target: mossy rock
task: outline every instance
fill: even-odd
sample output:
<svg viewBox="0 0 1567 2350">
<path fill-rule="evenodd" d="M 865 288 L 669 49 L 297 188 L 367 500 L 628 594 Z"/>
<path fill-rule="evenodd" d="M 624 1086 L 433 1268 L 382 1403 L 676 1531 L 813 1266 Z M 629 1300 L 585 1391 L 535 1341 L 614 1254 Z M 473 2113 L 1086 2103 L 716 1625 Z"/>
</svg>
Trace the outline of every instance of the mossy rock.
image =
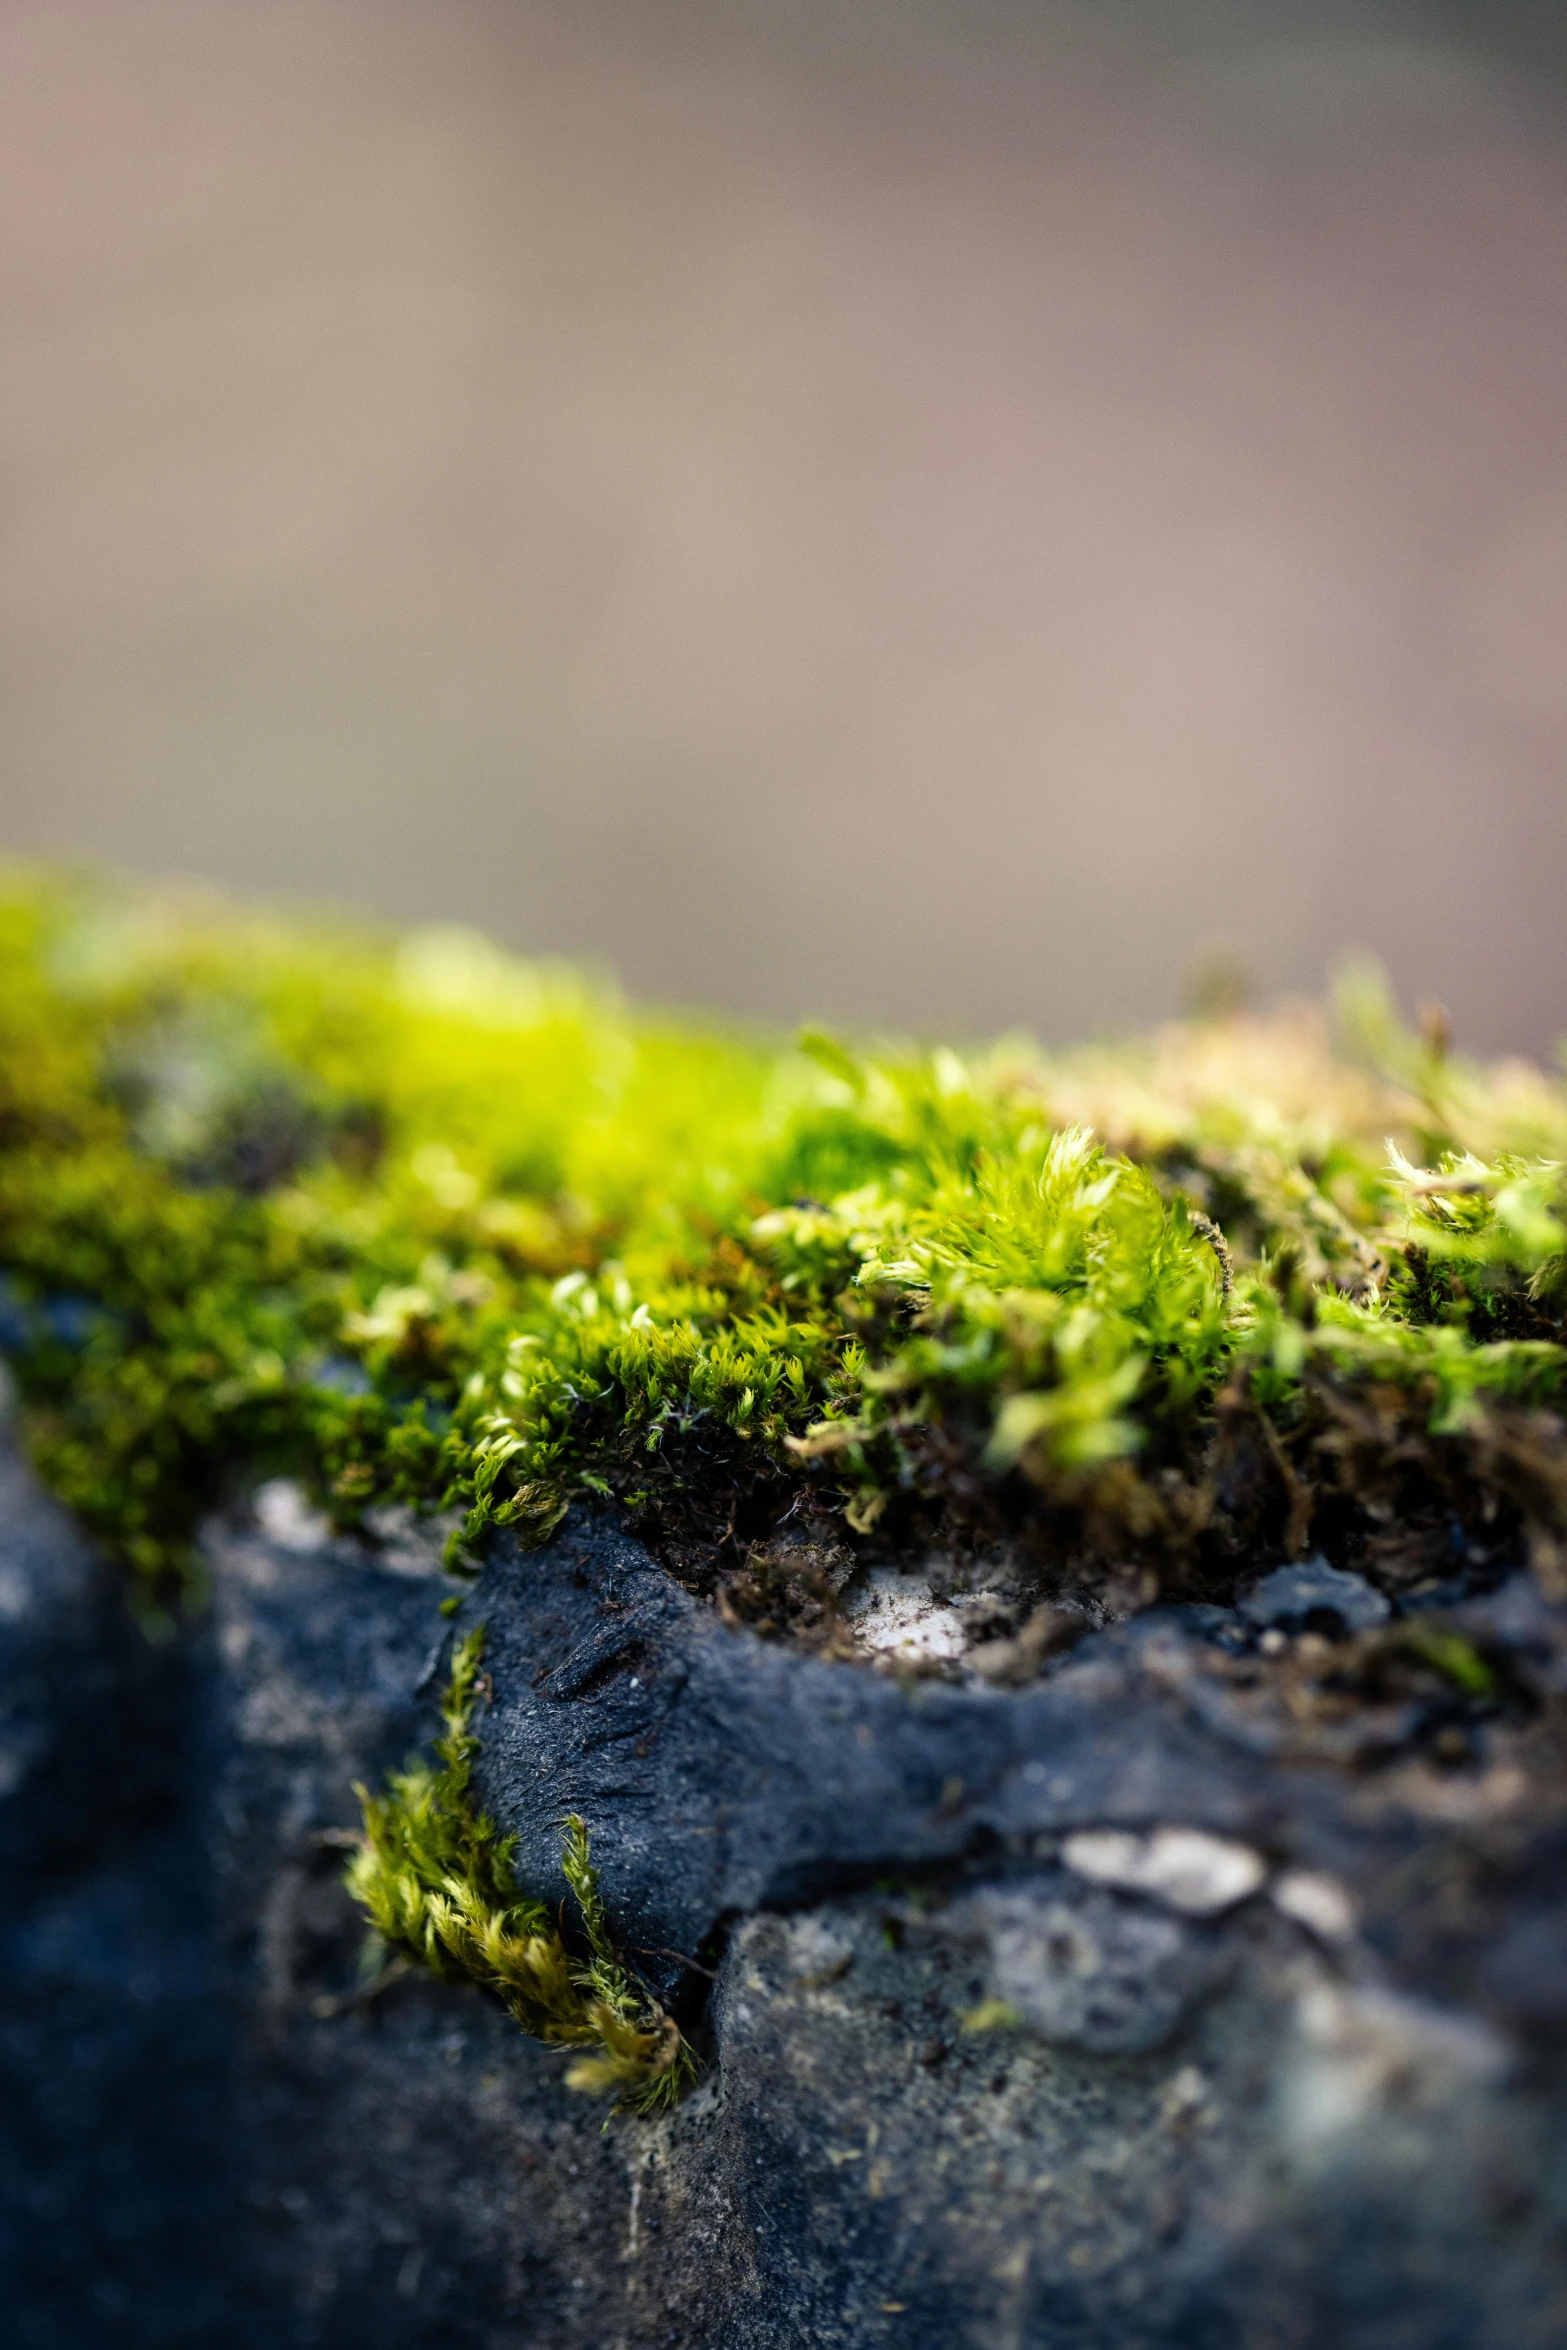
<svg viewBox="0 0 1567 2350">
<path fill-rule="evenodd" d="M 503 1539 L 465 1606 L 487 1611 L 490 1681 L 473 1714 L 477 1782 L 517 1846 L 527 1892 L 553 1908 L 564 1818 L 582 1811 L 623 1955 L 680 2021 L 702 2069 L 674 2111 L 612 2121 L 564 2080 L 572 2051 L 543 2047 L 476 1987 L 381 1963 L 367 1978 L 341 1865 L 359 1818 L 353 1782 L 379 1775 L 436 1725 L 438 1553 L 332 1537 L 279 1497 L 208 1528 L 209 1621 L 154 1651 L 115 1608 L 68 1525 L 12 1472 L 0 1570 L 31 1595 L 12 1623 L 11 1687 L 44 1670 L 57 1702 L 5 1807 L 20 1896 L 7 1917 L 6 2166 L 23 2226 L 6 2255 L 20 2339 L 338 2345 L 832 2344 L 1169 2346 L 1275 2340 L 1357 2349 L 1553 2344 L 1567 2287 L 1559 1736 L 1567 1625 L 1524 1575 L 1446 1611 L 1442 1632 L 1519 1683 L 1466 1765 L 1433 1752 L 1417 1730 L 1378 1762 L 1303 1755 L 1227 1676 L 1204 1669 L 1263 1636 L 1239 1610 L 1159 1608 L 1087 1637 L 1033 1686 L 897 1679 L 723 1626 L 605 1518 L 575 1519 L 531 1556 Z M 115 1800 L 128 1752 L 140 1779 Z"/>
<path fill-rule="evenodd" d="M 1310 1011 L 1211 1023 L 1112 1051 L 1048 1057 L 1019 1042 L 982 1051 L 855 1050 L 815 1033 L 786 1046 L 634 1013 L 569 973 L 517 964 L 461 932 L 385 946 L 204 908 L 29 884 L 0 897 L 0 1334 L 21 1379 L 34 1458 L 157 1608 L 177 1593 L 204 1512 L 267 1467 L 300 1477 L 341 1528 L 370 1526 L 388 1506 L 457 1513 L 450 1558 L 459 1568 L 497 1524 L 541 1542 L 575 1496 L 612 1497 L 681 1579 L 769 1619 L 789 1589 L 758 1590 L 754 1562 L 783 1527 L 858 1557 L 1008 1552 L 1043 1587 L 1096 1592 L 1136 1568 L 1164 1593 L 1225 1597 L 1258 1557 L 1327 1552 L 1395 1588 L 1448 1572 L 1456 1555 L 1523 1538 L 1550 1575 L 1564 1524 L 1567 1096 L 1521 1064 L 1478 1070 L 1408 1035 L 1364 979 L 1344 992 L 1345 1058 Z"/>
<path fill-rule="evenodd" d="M 1537 1071 L 1473 1068 L 1405 1031 L 1363 975 L 1343 993 L 1338 1044 L 1313 1012 L 1223 1019 L 1095 1053 L 863 1051 L 818 1035 L 784 1046 L 631 1013 L 606 990 L 449 933 L 390 945 L 32 880 L 0 907 L 0 1314 L 33 1461 L 98 1541 L 99 1566 L 35 1498 L 16 1502 L 23 1574 L 12 1823 L 33 1887 L 14 1938 L 25 1997 L 13 2063 L 52 2176 L 116 2214 L 121 2158 L 189 2002 L 191 2092 L 140 2167 L 152 2242 L 194 2196 L 213 2255 L 187 2311 L 99 2227 L 96 2268 L 125 2339 L 529 2342 L 1542 2345 L 1561 2336 L 1567 2183 L 1557 2045 L 1567 2003 L 1562 1900 L 1565 1098 Z M 85 2007 L 130 2018 L 95 2163 L 80 2160 L 47 2011 L 53 1963 L 81 1971 L 116 1913 L 147 1947 L 148 2033 L 112 1968 Z M 150 1701 L 163 1773 L 128 1836 L 97 1832 L 90 1790 Z M 22 2256 L 40 2341 L 90 2283 Z M 367 1952 L 341 1873 L 380 1929 Z"/>
</svg>

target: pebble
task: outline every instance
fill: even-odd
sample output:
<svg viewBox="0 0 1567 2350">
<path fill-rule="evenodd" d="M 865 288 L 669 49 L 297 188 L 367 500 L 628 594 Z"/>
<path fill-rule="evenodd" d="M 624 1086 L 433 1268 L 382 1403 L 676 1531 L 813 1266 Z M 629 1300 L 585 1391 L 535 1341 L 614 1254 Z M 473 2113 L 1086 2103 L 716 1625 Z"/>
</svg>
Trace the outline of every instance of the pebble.
<svg viewBox="0 0 1567 2350">
<path fill-rule="evenodd" d="M 1062 1845 L 1062 1859 L 1069 1868 L 1092 1882 L 1150 1895 L 1189 1916 L 1216 1915 L 1256 1893 L 1267 1876 L 1263 1857 L 1247 1845 L 1193 1828 L 1162 1826 L 1146 1835 L 1110 1830 L 1085 1831 L 1069 1836 Z"/>
<path fill-rule="evenodd" d="M 1374 1629 L 1388 1619 L 1391 1611 L 1387 1598 L 1361 1576 L 1334 1568 L 1320 1557 L 1299 1564 L 1282 1567 L 1265 1576 L 1238 1600 L 1239 1612 L 1252 1624 L 1272 1628 L 1297 1627 L 1322 1614 L 1336 1619 L 1350 1634 Z"/>
<path fill-rule="evenodd" d="M 1336 1878 L 1322 1873 L 1294 1869 L 1281 1876 L 1272 1888 L 1272 1899 L 1281 1912 L 1325 1942 L 1337 1943 L 1349 1940 L 1356 1930 L 1355 1907 L 1346 1889 Z"/>
</svg>

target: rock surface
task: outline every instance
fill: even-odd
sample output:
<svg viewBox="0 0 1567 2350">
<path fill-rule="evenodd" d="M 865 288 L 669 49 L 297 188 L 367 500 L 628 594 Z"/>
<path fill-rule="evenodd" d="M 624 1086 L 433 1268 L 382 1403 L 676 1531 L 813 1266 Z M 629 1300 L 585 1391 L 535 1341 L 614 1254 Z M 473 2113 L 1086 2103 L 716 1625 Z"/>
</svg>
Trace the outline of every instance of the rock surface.
<svg viewBox="0 0 1567 2350">
<path fill-rule="evenodd" d="M 431 1578 L 285 1526 L 285 1540 L 214 1533 L 212 1616 L 193 1637 L 153 1649 L 126 1616 L 120 1592 L 11 1454 L 0 1465 L 0 1625 L 5 1753 L 15 1758 L 0 1809 L 10 1888 L 0 1938 L 5 1997 L 0 2026 L 0 2302 L 17 2345 L 357 2350 L 357 2345 L 629 2344 L 620 2251 L 630 2198 L 623 2147 L 560 2081 L 560 2065 L 474 1992 L 409 1979 L 367 2007 L 352 2001 L 361 1928 L 341 1888 L 342 1836 L 358 1815 L 351 1784 L 402 1758 L 431 1726 L 419 1697 L 439 1623 Z"/>
<path fill-rule="evenodd" d="M 533 1888 L 554 1897 L 562 1815 L 584 1812 L 617 1932 L 686 2021 L 706 2060 L 698 2090 L 664 2123 L 615 2123 L 561 2087 L 561 2066 L 474 1994 L 410 1978 L 356 1999 L 357 1926 L 337 1883 L 353 1790 L 427 1735 L 442 1634 L 432 1556 L 412 1536 L 336 1545 L 280 1495 L 211 1536 L 214 1606 L 205 1627 L 156 1650 L 126 1620 L 90 1553 L 12 1459 L 0 1471 L 1 1835 L 15 1892 L 4 1919 L 4 2296 L 19 2343 L 561 2346 L 906 2345 L 983 2350 L 1542 2350 L 1567 2335 L 1567 1924 L 1561 1733 L 1567 1630 L 1526 1578 L 1447 1604 L 1417 1639 L 1500 1694 L 1438 1719 L 1400 1683 L 1340 1719 L 1256 1646 L 1280 1625 L 1226 1610 L 1160 1610 L 1087 1638 L 1020 1690 L 826 1664 L 721 1625 L 602 1517 L 575 1516 L 542 1555 L 497 1546 L 458 1623 L 486 1622 L 493 1701 L 478 1723 L 485 1799 L 518 1832 Z M 1338 1590 L 1341 1653 L 1371 1674 L 1392 1631 L 1354 1627 L 1355 1594 Z M 1299 1649 L 1322 1594 L 1280 1594 Z"/>
</svg>

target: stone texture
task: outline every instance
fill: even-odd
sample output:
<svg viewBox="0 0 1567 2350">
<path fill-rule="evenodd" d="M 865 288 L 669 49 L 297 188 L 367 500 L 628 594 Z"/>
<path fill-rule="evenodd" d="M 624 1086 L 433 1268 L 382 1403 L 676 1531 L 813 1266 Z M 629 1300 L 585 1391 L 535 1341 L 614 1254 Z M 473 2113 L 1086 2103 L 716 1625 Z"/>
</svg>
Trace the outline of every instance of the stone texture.
<svg viewBox="0 0 1567 2350">
<path fill-rule="evenodd" d="M 1239 1596 L 1239 1612 L 1247 1621 L 1269 1628 L 1303 1628 L 1325 1619 L 1329 1626 L 1356 1632 L 1373 1628 L 1387 1621 L 1391 1609 L 1387 1598 L 1363 1577 L 1334 1568 L 1321 1558 L 1276 1569 Z"/>
<path fill-rule="evenodd" d="M 605 1519 L 578 1512 L 541 1554 L 500 1542 L 461 1620 L 486 1622 L 495 1705 L 483 1724 L 477 1780 L 488 1806 L 519 1831 L 524 1852 L 549 1855 L 565 1811 L 588 1818 L 607 1895 L 637 1946 L 695 1952 L 724 1919 L 761 1907 L 794 1905 L 882 1871 L 953 1863 L 986 1842 L 1062 1833 L 1086 1823 L 1174 1819 L 1227 1832 L 1269 1837 L 1289 1831 L 1287 1795 L 1177 1708 L 1130 1702 L 1132 1667 L 1084 1650 L 1055 1678 L 1019 1692 L 892 1677 L 810 1658 L 727 1628 Z M 557 1899 L 565 1884 L 545 1867 L 533 1889 Z"/>
<path fill-rule="evenodd" d="M 1236 1680 L 1228 1611 L 1167 1609 L 1087 1638 L 1024 1689 L 901 1677 L 803 1657 L 719 1624 L 602 1517 L 575 1517 L 543 1555 L 498 1545 L 458 1622 L 486 1621 L 494 1701 L 479 1721 L 485 1793 L 553 1895 L 563 1814 L 585 1812 L 617 1929 L 684 2014 L 706 2062 L 698 2090 L 665 2122 L 611 2126 L 478 1994 L 410 1978 L 356 2000 L 357 1926 L 338 1883 L 353 1789 L 426 1735 L 444 1635 L 430 1546 L 391 1526 L 381 1551 L 332 1542 L 282 1495 L 211 1534 L 214 1604 L 206 1625 L 156 1650 L 128 1622 L 88 1551 L 11 1459 L 0 1466 L 0 1750 L 13 1758 L 0 1815 L 13 1895 L 4 1917 L 3 2296 L 19 2343 L 569 2347 L 903 2345 L 938 2350 L 1544 2350 L 1567 2335 L 1567 1927 L 1559 1706 L 1567 1675 L 1562 1620 L 1523 1578 L 1449 1609 L 1521 1693 L 1472 1728 L 1462 1765 L 1441 1768 L 1413 1729 L 1372 1768 L 1311 1747 L 1276 1691 Z M 1207 1839 L 1255 1855 L 1256 1888 L 1182 1906 Z M 1111 1836 L 1142 1874 L 1099 1883 L 1068 1860 Z"/>
<path fill-rule="evenodd" d="M 401 1555 L 391 1569 L 352 1547 L 215 1534 L 212 1616 L 193 1636 L 153 1649 L 125 1614 L 121 1593 L 9 1452 L 0 1464 L 0 1597 L 7 1751 L 19 1760 L 0 1804 L 9 1892 L 0 1932 L 5 1998 L 0 2013 L 0 2297 L 7 2341 L 72 2350 L 85 2343 L 353 2350 L 359 2345 L 605 2345 L 622 2338 L 623 2270 L 615 2257 L 630 2200 L 622 2147 L 560 2082 L 560 2065 L 474 1992 L 411 1980 L 368 2007 L 352 2003 L 360 1926 L 341 1888 L 341 1835 L 357 1817 L 351 1783 L 402 1757 L 431 1726 L 416 1691 L 432 1660 L 438 1590 Z"/>
<path fill-rule="evenodd" d="M 1223 1942 L 1153 1904 L 1082 1886 L 1065 1874 L 1055 1873 L 1022 1886 L 986 1889 L 951 1912 L 953 1924 L 969 1917 L 988 1962 L 987 1994 L 1045 2040 L 1100 2053 L 1143 2053 L 1166 2044 L 1203 1995 L 1227 1972 L 1230 1956 Z"/>
</svg>

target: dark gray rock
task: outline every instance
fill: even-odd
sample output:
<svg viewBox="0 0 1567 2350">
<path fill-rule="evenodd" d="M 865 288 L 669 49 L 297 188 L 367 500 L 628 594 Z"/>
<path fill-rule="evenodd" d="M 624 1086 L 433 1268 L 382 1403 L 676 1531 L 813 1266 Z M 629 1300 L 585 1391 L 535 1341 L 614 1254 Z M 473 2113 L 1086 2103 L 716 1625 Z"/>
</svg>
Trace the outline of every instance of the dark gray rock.
<svg viewBox="0 0 1567 2350">
<path fill-rule="evenodd" d="M 389 1526 L 382 1551 L 331 1541 L 282 1493 L 211 1537 L 214 1610 L 201 1632 L 151 1650 L 66 1524 L 15 1466 L 0 1471 L 0 1589 L 16 1771 L 0 1817 L 16 1890 L 5 1917 L 0 2147 L 10 2224 L 0 2291 L 23 2344 L 345 2345 L 727 2350 L 897 2344 L 923 2350 L 1544 2350 L 1567 2332 L 1567 2094 L 1560 2032 L 1566 1832 L 1559 1705 L 1567 1632 L 1531 1585 L 1508 1586 L 1454 1613 L 1512 1690 L 1453 1770 L 1413 1746 L 1371 1772 L 1276 1748 L 1219 1610 L 1163 1611 L 1085 1641 L 1044 1681 L 1014 1692 L 898 1679 L 809 1659 L 722 1627 L 601 1517 L 575 1517 L 542 1555 L 499 1545 L 458 1621 L 486 1621 L 494 1702 L 480 1717 L 483 1785 L 537 1890 L 554 1897 L 563 1815 L 586 1814 L 617 1933 L 684 2015 L 706 2062 L 697 2091 L 665 2121 L 611 2125 L 479 1994 L 411 1978 L 356 1996 L 358 1925 L 339 1883 L 354 1788 L 425 1737 L 444 1638 L 430 1547 Z"/>
<path fill-rule="evenodd" d="M 587 1816 L 614 1917 L 654 1978 L 692 1998 L 696 1981 L 662 1953 L 725 1950 L 709 2018 L 714 2062 L 707 2089 L 649 2141 L 642 2210 L 669 2214 L 702 2246 L 703 2291 L 723 2307 L 725 2343 L 1117 2344 L 1509 2345 L 1553 2340 L 1567 2311 L 1567 2135 L 1560 2056 L 1537 2029 L 1554 1996 L 1562 1801 L 1560 1734 L 1548 1712 L 1565 1636 L 1559 1613 L 1488 1598 L 1469 1634 L 1526 1619 L 1532 1711 L 1478 1732 L 1469 1769 L 1448 1775 L 1415 1748 L 1372 1780 L 1290 1751 L 1271 1764 L 1248 1686 L 1206 1611 L 1159 1611 L 1081 1644 L 1048 1680 L 1016 1693 L 889 1678 L 801 1657 L 721 1626 L 602 1519 L 584 1515 L 534 1557 L 499 1545 L 464 1613 L 489 1624 L 493 1706 L 481 1725 L 483 1787 L 540 1892 L 553 1898 L 561 1815 Z M 665 2275 L 687 2339 L 706 2338 L 680 2271 Z"/>
<path fill-rule="evenodd" d="M 122 1593 L 9 1451 L 0 1457 L 0 1629 L 12 1771 L 0 1807 L 8 1890 L 0 1925 L 0 2297 L 7 2341 L 26 2346 L 279 2350 L 605 2344 L 624 2334 L 626 2160 L 598 2110 L 563 2090 L 560 2058 L 528 2041 L 478 1993 L 410 1979 L 367 2006 L 353 1999 L 362 1925 L 341 1888 L 342 1837 L 358 1817 L 351 1784 L 404 1757 L 432 1728 L 417 1690 L 433 1659 L 440 1586 L 411 1570 L 406 1546 L 389 1566 L 296 1523 L 281 1542 L 225 1528 L 212 1541 L 214 1611 L 198 1634 L 153 1648 L 125 1612 Z"/>
<path fill-rule="evenodd" d="M 603 2112 L 563 2089 L 563 2057 L 532 2042 L 476 1991 L 411 1978 L 366 2003 L 355 1996 L 363 1923 L 341 1887 L 344 1835 L 358 1824 L 355 1781 L 372 1783 L 430 1737 L 440 1629 L 438 1547 L 394 1539 L 382 1553 L 328 1540 L 298 1515 L 263 1507 L 263 1526 L 211 1530 L 214 1664 L 206 1691 L 203 1808 L 218 1887 L 219 1966 L 236 2031 L 230 2121 L 242 2182 L 236 2254 L 262 2319 L 255 2338 L 304 2350 L 445 2344 L 499 2350 L 625 2341 L 627 2278 L 620 2257 L 630 2199 L 623 2145 L 602 2132 Z"/>
<path fill-rule="evenodd" d="M 575 1512 L 550 1548 L 533 1554 L 499 1542 L 462 1620 L 486 1622 L 495 1705 L 484 1721 L 476 1779 L 488 1807 L 518 1831 L 535 1872 L 535 1889 L 554 1901 L 565 1886 L 546 1864 L 568 1811 L 587 1817 L 607 1895 L 638 1946 L 696 1952 L 725 1917 L 796 1904 L 889 1871 L 938 1866 L 1003 1843 L 1104 1821 L 1135 1826 L 1174 1817 L 1227 1833 L 1270 1838 L 1290 1832 L 1291 1797 L 1177 1706 L 1134 1702 L 1141 1664 L 1100 1640 L 1083 1643 L 1053 1679 L 1016 1692 L 893 1679 L 852 1665 L 823 1663 L 725 1627 L 604 1518 Z"/>
<path fill-rule="evenodd" d="M 1077 1884 L 1063 1871 L 1021 1885 L 988 1888 L 953 1906 L 944 1922 L 959 1933 L 970 1920 L 988 1961 L 987 1996 L 1006 2007 L 1043 2039 L 1100 2053 L 1144 2053 L 1165 2045 L 1196 2004 L 1228 1970 L 1230 1956 L 1222 1938 L 1154 1904 Z"/>
<path fill-rule="evenodd" d="M 189 1643 L 151 1644 L 126 1613 L 122 1589 L 32 1478 L 0 1425 L 0 1839 L 5 1897 L 0 1909 L 0 2290 L 9 2339 L 28 2346 L 123 2340 L 195 2345 L 214 2340 L 228 2297 L 223 2255 L 231 2177 L 221 2116 L 226 2090 L 226 2036 L 213 2008 L 211 1874 L 186 1798 L 197 1657 Z"/>
<path fill-rule="evenodd" d="M 1561 2142 L 1541 2103 L 1508 2079 L 1506 2050 L 1488 2029 L 1423 2002 L 1349 1985 L 1311 1958 L 1273 1910 L 1259 1907 L 1226 1925 L 1235 1967 L 1228 1990 L 1197 2007 L 1176 2043 L 1154 2052 L 1099 2055 L 1019 2029 L 965 2030 L 979 1978 L 966 1933 L 948 1938 L 938 1918 L 891 1945 L 885 1900 L 858 1894 L 801 1915 L 755 1916 L 736 1929 L 714 2006 L 722 2069 L 708 2095 L 650 2138 L 639 2208 L 698 2247 L 702 2296 L 688 2271 L 665 2290 L 682 2320 L 678 2338 L 736 2345 L 982 2345 L 984 2350 L 1225 2350 L 1254 2343 L 1326 2350 L 1461 2350 L 1554 2342 L 1561 2335 Z M 852 1954 L 852 1964 L 823 1984 L 817 1959 L 824 1935 Z M 696 2313 L 718 2303 L 725 2323 L 709 2334 Z"/>
</svg>

